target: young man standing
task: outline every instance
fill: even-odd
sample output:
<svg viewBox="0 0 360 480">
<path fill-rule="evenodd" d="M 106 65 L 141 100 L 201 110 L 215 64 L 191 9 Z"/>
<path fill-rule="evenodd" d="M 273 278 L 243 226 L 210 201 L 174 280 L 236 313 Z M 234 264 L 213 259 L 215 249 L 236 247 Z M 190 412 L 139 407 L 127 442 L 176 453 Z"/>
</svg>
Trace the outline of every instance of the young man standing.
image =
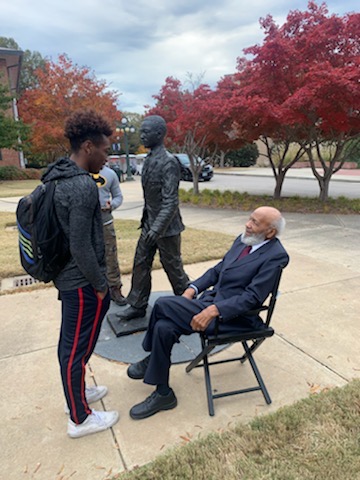
<svg viewBox="0 0 360 480">
<path fill-rule="evenodd" d="M 112 132 L 110 125 L 99 115 L 92 110 L 75 112 L 66 122 L 65 135 L 69 140 L 72 152 L 70 158 L 62 158 L 50 166 L 44 176 L 42 181 L 55 180 L 56 184 L 54 199 L 57 216 L 69 245 L 71 257 L 69 261 L 54 281 L 62 303 L 62 320 L 58 351 L 58 355 L 64 392 L 70 415 L 67 432 L 70 437 L 75 438 L 105 430 L 118 422 L 118 411 L 107 412 L 91 410 L 88 404 L 99 400 L 107 394 L 107 388 L 102 386 L 85 387 L 85 367 L 93 351 L 99 334 L 102 321 L 109 306 L 110 300 L 106 277 L 106 268 L 102 221 L 97 187 L 90 173 L 98 173 L 106 161 Z"/>
</svg>

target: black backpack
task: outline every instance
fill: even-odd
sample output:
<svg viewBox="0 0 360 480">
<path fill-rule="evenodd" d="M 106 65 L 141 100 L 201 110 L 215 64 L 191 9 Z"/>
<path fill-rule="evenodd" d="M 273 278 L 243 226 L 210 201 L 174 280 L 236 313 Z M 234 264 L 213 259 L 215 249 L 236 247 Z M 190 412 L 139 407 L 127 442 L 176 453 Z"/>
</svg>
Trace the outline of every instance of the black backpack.
<svg viewBox="0 0 360 480">
<path fill-rule="evenodd" d="M 30 194 L 22 198 L 19 202 L 16 213 L 19 238 L 20 257 L 23 268 L 34 278 L 47 283 L 54 280 L 67 263 L 70 257 L 68 242 L 64 235 L 58 220 L 53 199 L 56 185 L 56 180 L 41 184 Z"/>
</svg>

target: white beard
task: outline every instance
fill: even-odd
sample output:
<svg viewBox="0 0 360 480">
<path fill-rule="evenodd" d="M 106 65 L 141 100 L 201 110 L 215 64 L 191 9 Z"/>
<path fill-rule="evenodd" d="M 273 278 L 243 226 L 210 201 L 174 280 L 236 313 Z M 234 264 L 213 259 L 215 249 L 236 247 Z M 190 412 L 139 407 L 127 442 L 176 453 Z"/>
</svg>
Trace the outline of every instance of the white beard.
<svg viewBox="0 0 360 480">
<path fill-rule="evenodd" d="M 243 233 L 241 237 L 241 241 L 246 245 L 250 246 L 254 246 L 260 244 L 266 240 L 266 238 L 264 234 L 257 234 L 249 235 L 247 236 Z"/>
</svg>

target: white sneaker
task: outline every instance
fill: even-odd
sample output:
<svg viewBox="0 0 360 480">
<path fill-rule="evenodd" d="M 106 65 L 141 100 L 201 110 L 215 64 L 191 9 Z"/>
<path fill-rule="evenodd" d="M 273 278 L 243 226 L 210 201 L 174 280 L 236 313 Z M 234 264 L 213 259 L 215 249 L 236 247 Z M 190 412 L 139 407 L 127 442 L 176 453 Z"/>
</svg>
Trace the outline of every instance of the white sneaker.
<svg viewBox="0 0 360 480">
<path fill-rule="evenodd" d="M 116 424 L 119 418 L 119 415 L 117 411 L 100 411 L 92 410 L 92 413 L 88 416 L 84 422 L 80 424 L 75 424 L 70 418 L 68 421 L 67 434 L 72 438 L 77 438 L 95 433 L 106 430 Z"/>
<path fill-rule="evenodd" d="M 98 401 L 104 397 L 105 397 L 108 392 L 108 390 L 106 386 L 93 386 L 89 387 L 85 387 L 85 394 L 88 404 L 94 403 L 94 402 Z M 69 415 L 70 411 L 67 404 L 65 402 L 64 409 L 65 413 Z"/>
</svg>

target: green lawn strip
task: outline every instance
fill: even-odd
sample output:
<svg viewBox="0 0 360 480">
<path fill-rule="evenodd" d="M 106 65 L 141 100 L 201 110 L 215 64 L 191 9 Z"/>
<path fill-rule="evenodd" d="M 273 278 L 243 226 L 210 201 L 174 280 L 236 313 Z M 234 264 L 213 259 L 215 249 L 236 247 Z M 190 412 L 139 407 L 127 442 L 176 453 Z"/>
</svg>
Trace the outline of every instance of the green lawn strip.
<svg viewBox="0 0 360 480">
<path fill-rule="evenodd" d="M 231 245 L 234 239 L 233 235 L 209 232 L 205 232 L 191 228 L 187 228 L 182 235 L 182 256 L 185 264 L 190 264 L 210 260 L 222 258 Z M 14 213 L 10 213 L 0 212 L 0 244 L 3 246 L 0 250 L 0 279 L 23 274 L 25 273 L 20 264 L 18 248 L 18 236 L 16 228 L 14 228 L 16 222 Z M 131 273 L 136 244 L 140 233 L 138 221 L 128 220 L 115 220 L 114 223 L 118 241 L 118 254 L 121 272 L 125 274 Z M 155 257 L 154 268 L 162 268 L 158 257 Z"/>
<path fill-rule="evenodd" d="M 340 214 L 356 214 L 360 213 L 360 199 L 350 199 L 345 197 L 331 198 L 326 202 L 321 202 L 318 198 L 294 196 L 292 197 L 284 197 L 275 201 L 270 195 L 251 195 L 246 192 L 242 192 L 226 190 L 226 191 L 203 189 L 199 195 L 195 195 L 191 190 L 180 189 L 179 193 L 179 197 L 182 204 L 188 204 L 201 207 L 222 208 L 229 208 L 244 211 L 251 211 L 262 205 L 268 205 L 277 208 L 282 212 L 303 213 Z"/>
<path fill-rule="evenodd" d="M 9 197 L 17 197 L 24 196 L 32 192 L 41 182 L 38 180 L 13 180 L 11 181 L 0 181 L 0 198 Z"/>
<path fill-rule="evenodd" d="M 168 480 L 266 480 L 351 480 L 359 478 L 360 464 L 360 381 L 356 379 L 343 388 L 338 388 L 313 395 L 290 406 L 281 408 L 275 413 L 259 417 L 246 425 L 241 424 L 222 433 L 214 433 L 190 442 L 184 446 L 173 448 L 149 464 L 127 473 L 116 476 L 113 480 L 151 480 L 155 479 Z"/>
</svg>

